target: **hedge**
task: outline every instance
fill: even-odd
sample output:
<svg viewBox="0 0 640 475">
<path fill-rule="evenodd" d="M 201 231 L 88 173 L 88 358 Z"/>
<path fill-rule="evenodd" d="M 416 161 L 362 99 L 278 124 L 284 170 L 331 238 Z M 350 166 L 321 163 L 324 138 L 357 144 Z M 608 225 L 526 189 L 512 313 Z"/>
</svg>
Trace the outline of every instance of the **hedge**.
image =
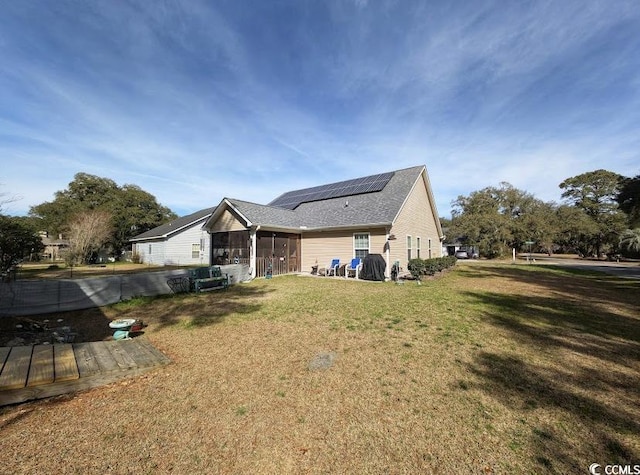
<svg viewBox="0 0 640 475">
<path fill-rule="evenodd" d="M 439 272 L 449 268 L 455 265 L 457 260 L 456 256 L 445 256 L 445 257 L 425 259 L 416 258 L 409 261 L 408 268 L 414 278 L 418 280 L 423 276 L 432 276 Z"/>
</svg>

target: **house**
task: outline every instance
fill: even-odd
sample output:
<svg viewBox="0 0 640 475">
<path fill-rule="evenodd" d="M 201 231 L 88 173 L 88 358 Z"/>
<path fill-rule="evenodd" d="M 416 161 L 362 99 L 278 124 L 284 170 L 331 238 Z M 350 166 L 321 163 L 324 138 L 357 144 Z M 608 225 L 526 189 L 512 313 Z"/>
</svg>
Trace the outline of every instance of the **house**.
<svg viewBox="0 0 640 475">
<path fill-rule="evenodd" d="M 44 231 L 39 232 L 44 248 L 42 254 L 42 258 L 46 260 L 55 261 L 61 260 L 64 258 L 65 254 L 69 247 L 69 241 L 62 238 L 60 233 L 57 240 L 49 236 L 48 232 Z"/>
<path fill-rule="evenodd" d="M 249 265 L 254 277 L 266 275 L 268 266 L 274 275 L 297 272 L 311 272 L 313 268 L 326 267 L 333 258 L 339 258 L 343 265 L 355 257 L 363 258 L 370 254 L 381 254 L 385 260 L 387 277 L 394 262 L 398 261 L 405 269 L 409 259 L 416 258 L 441 257 L 443 234 L 425 165 L 410 168 L 284 193 L 266 205 L 224 197 L 203 226 L 211 236 L 210 260 L 212 264 L 240 263 Z"/>
<path fill-rule="evenodd" d="M 131 239 L 133 253 L 138 254 L 144 263 L 158 265 L 208 265 L 210 257 L 209 238 L 208 233 L 201 228 L 216 208 L 207 208 L 162 225 L 141 234 Z"/>
</svg>

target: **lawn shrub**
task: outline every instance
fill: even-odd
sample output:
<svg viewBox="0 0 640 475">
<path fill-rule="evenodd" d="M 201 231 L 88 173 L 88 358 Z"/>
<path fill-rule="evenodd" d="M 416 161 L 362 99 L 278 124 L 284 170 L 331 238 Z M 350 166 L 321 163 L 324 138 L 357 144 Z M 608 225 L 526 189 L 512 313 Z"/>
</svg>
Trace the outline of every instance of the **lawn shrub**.
<svg viewBox="0 0 640 475">
<path fill-rule="evenodd" d="M 420 280 L 422 276 L 432 276 L 455 265 L 457 260 L 456 256 L 445 256 L 445 257 L 425 259 L 417 258 L 411 259 L 408 264 L 408 269 L 414 278 Z"/>
</svg>

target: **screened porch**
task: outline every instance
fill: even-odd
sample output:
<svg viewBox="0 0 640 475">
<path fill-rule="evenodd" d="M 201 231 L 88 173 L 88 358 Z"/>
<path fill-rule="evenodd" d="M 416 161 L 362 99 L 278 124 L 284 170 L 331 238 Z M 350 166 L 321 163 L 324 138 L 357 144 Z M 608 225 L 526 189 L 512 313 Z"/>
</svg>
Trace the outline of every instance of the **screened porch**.
<svg viewBox="0 0 640 475">
<path fill-rule="evenodd" d="M 278 275 L 300 272 L 300 238 L 298 234 L 265 231 L 257 231 L 255 238 L 255 277 L 264 277 L 270 268 L 272 275 Z M 252 258 L 252 240 L 249 230 L 236 231 L 212 233 L 211 260 L 212 265 L 243 264 L 253 267 Z"/>
</svg>

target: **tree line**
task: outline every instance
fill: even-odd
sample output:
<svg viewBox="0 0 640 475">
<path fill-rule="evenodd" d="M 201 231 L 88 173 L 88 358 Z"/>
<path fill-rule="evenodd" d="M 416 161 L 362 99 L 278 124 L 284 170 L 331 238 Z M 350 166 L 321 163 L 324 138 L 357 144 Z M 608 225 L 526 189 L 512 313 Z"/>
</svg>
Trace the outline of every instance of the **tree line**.
<svg viewBox="0 0 640 475">
<path fill-rule="evenodd" d="M 534 251 L 552 253 L 575 253 L 585 256 L 624 255 L 630 257 L 640 257 L 640 175 L 631 178 L 601 169 L 568 178 L 559 184 L 564 202 L 560 205 L 553 202 L 544 202 L 528 192 L 520 190 L 505 182 L 496 187 L 486 187 L 467 196 L 460 196 L 452 202 L 452 220 L 441 219 L 449 241 L 458 240 L 465 245 L 478 247 L 481 255 L 488 258 L 507 257 L 513 248 L 519 251 L 527 251 L 531 247 Z"/>
<path fill-rule="evenodd" d="M 454 199 L 451 220 L 440 218 L 450 241 L 459 240 L 464 244 L 477 247 L 483 257 L 493 258 L 509 255 L 511 249 L 526 250 L 532 241 L 534 251 L 577 253 L 584 256 L 599 256 L 618 253 L 632 257 L 640 257 L 640 175 L 630 178 L 605 170 L 597 170 L 566 179 L 560 185 L 565 203 L 544 202 L 529 193 L 504 182 L 495 187 L 491 186 Z M 44 250 L 40 233 L 45 232 L 50 236 L 63 236 L 70 246 L 65 256 L 67 264 L 74 265 L 86 262 L 99 250 L 104 249 L 115 259 L 119 259 L 131 238 L 176 218 L 176 214 L 157 202 L 156 198 L 136 185 L 126 184 L 119 187 L 113 180 L 79 172 L 65 190 L 55 192 L 53 200 L 31 207 L 27 217 L 10 217 L 2 214 L 2 205 L 13 200 L 0 192 L 0 273 L 4 273 L 25 258 L 36 258 Z"/>
<path fill-rule="evenodd" d="M 100 250 L 104 250 L 115 259 L 120 259 L 131 238 L 165 223 L 177 218 L 176 214 L 166 207 L 159 204 L 154 196 L 136 185 L 128 184 L 119 187 L 113 180 L 78 172 L 65 190 L 55 192 L 53 200 L 32 206 L 27 217 L 9 217 L 2 214 L 2 204 L 12 200 L 0 195 L 0 271 L 4 273 L 23 259 L 40 255 L 44 247 L 40 236 L 43 232 L 52 237 L 62 236 L 69 246 L 64 257 L 68 264 L 75 265 L 89 261 Z"/>
</svg>

